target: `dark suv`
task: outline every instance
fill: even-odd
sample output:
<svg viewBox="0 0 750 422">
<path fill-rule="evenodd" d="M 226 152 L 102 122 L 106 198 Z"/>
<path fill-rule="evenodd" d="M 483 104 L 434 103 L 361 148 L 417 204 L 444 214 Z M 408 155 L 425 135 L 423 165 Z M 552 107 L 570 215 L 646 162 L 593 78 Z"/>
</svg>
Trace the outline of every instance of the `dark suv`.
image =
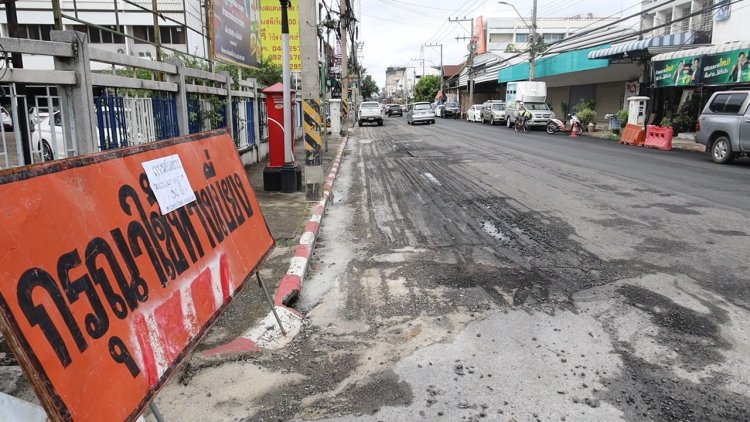
<svg viewBox="0 0 750 422">
<path fill-rule="evenodd" d="M 456 118 L 460 116 L 461 112 L 457 102 L 452 102 L 450 101 L 445 103 L 441 111 L 441 115 L 440 117 L 444 118 L 451 117 Z"/>
<path fill-rule="evenodd" d="M 394 115 L 403 116 L 403 112 L 400 105 L 398 104 L 392 104 L 388 106 L 387 113 L 388 116 L 391 117 Z"/>
</svg>

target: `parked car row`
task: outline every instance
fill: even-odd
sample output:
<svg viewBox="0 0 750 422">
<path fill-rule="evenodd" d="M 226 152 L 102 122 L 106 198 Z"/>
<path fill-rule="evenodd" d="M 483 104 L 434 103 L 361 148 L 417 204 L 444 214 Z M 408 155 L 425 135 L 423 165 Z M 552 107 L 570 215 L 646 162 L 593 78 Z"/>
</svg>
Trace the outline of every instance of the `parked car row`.
<svg viewBox="0 0 750 422">
<path fill-rule="evenodd" d="M 738 157 L 750 157 L 750 90 L 717 91 L 709 98 L 698 119 L 696 142 L 705 146 L 713 161 L 722 164 L 729 163 Z M 511 115 L 513 111 L 506 108 L 505 102 L 500 100 L 491 100 L 480 104 L 473 104 L 466 110 L 466 121 L 493 125 L 505 123 L 510 128 L 514 123 Z M 412 124 L 420 122 L 434 123 L 436 117 L 453 117 L 461 114 L 456 102 L 448 102 L 433 108 L 429 102 L 409 104 L 407 114 L 407 123 Z M 528 127 L 539 126 L 546 127 L 548 133 L 571 130 L 574 123 L 580 131 L 580 121 L 570 114 L 571 128 L 559 120 L 555 120 L 555 114 L 546 103 L 525 104 L 531 117 L 527 122 Z M 560 127 L 550 131 L 550 124 L 556 124 Z"/>
<path fill-rule="evenodd" d="M 469 107 L 466 113 L 466 118 L 467 122 L 480 122 L 484 124 L 487 123 L 494 125 L 498 123 L 503 124 L 507 123 L 507 118 L 505 102 L 500 100 L 490 100 L 480 104 L 475 104 Z"/>
</svg>

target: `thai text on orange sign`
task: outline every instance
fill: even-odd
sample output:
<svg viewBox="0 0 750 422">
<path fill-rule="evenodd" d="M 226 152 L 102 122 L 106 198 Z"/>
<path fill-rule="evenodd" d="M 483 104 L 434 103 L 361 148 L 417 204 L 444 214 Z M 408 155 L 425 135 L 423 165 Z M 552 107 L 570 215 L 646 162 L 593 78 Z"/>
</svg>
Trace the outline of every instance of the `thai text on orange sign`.
<svg viewBox="0 0 750 422">
<path fill-rule="evenodd" d="M 232 141 L 226 132 L 220 131 L 0 172 L 0 216 L 4 233 L 0 239 L 0 325 L 52 420 L 135 420 L 145 406 L 275 245 Z M 182 166 L 195 199 L 163 215 L 143 163 L 164 161 L 172 170 Z"/>
</svg>

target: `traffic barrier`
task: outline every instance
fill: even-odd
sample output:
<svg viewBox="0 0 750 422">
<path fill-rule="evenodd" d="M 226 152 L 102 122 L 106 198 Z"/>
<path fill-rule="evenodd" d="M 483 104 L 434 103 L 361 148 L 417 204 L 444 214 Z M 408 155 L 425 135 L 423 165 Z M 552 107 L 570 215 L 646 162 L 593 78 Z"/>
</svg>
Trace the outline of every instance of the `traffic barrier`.
<svg viewBox="0 0 750 422">
<path fill-rule="evenodd" d="M 628 123 L 624 129 L 620 141 L 621 144 L 625 144 L 639 146 L 643 146 L 645 141 L 646 136 L 645 131 L 642 126 L 636 124 L 632 124 Z"/>
<path fill-rule="evenodd" d="M 672 127 L 661 127 L 653 125 L 648 125 L 644 145 L 646 147 L 654 148 L 666 151 L 670 151 L 672 147 L 673 132 Z"/>
</svg>

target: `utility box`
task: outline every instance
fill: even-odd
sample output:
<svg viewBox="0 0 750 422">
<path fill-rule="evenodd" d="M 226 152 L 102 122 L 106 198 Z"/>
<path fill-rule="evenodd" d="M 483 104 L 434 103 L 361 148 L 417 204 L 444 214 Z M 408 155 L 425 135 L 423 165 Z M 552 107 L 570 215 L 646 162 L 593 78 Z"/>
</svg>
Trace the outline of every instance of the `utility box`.
<svg viewBox="0 0 750 422">
<path fill-rule="evenodd" d="M 633 96 L 627 98 L 628 104 L 628 124 L 634 124 L 644 126 L 646 121 L 646 115 L 647 105 L 650 98 L 645 96 Z"/>
<path fill-rule="evenodd" d="M 295 102 L 291 100 L 291 114 L 292 120 L 290 128 L 291 149 L 289 153 L 291 158 L 290 164 L 285 162 L 286 145 L 284 139 L 284 107 L 283 96 L 284 86 L 279 82 L 261 91 L 266 95 L 267 124 L 269 139 L 269 162 L 263 172 L 264 191 L 282 191 L 282 173 L 294 172 L 297 181 L 292 181 L 296 190 L 301 190 L 301 168 L 295 163 L 293 150 L 294 140 L 294 130 Z M 293 98 L 296 91 L 292 90 L 289 95 Z"/>
<path fill-rule="evenodd" d="M 330 99 L 328 101 L 330 110 L 329 113 L 331 126 L 329 131 L 333 134 L 339 134 L 341 129 L 341 99 Z"/>
</svg>

